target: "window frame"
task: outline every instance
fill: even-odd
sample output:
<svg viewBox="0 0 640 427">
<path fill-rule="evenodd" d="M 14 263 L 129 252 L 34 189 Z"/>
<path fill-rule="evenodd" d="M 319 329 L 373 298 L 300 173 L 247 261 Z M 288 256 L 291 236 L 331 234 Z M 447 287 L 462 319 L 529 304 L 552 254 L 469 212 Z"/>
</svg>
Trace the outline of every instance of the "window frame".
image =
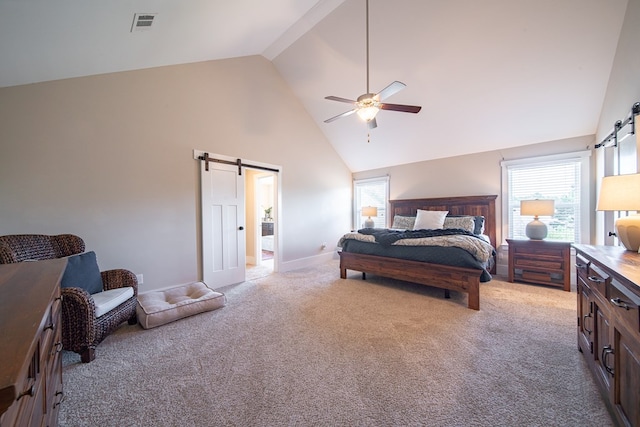
<svg viewBox="0 0 640 427">
<path fill-rule="evenodd" d="M 355 230 L 362 228 L 362 224 L 365 220 L 360 216 L 361 208 L 359 204 L 359 197 L 358 186 L 366 186 L 367 184 L 378 183 L 384 183 L 385 188 L 383 212 L 384 216 L 384 227 L 388 227 L 388 218 L 390 186 L 389 184 L 390 180 L 388 175 L 362 179 L 353 179 L 353 203 L 352 228 Z M 380 209 L 380 205 L 376 207 Z"/>
<path fill-rule="evenodd" d="M 590 181 L 590 164 L 591 150 L 580 151 L 510 160 L 504 160 L 500 163 L 502 171 L 501 195 L 502 203 L 502 245 L 506 244 L 506 240 L 510 235 L 509 212 L 509 198 L 508 171 L 510 167 L 527 166 L 532 166 L 558 163 L 571 160 L 580 162 L 580 225 L 579 229 L 580 243 L 589 244 L 591 235 L 590 231 L 590 227 L 592 215 L 590 213 L 591 200 Z"/>
</svg>

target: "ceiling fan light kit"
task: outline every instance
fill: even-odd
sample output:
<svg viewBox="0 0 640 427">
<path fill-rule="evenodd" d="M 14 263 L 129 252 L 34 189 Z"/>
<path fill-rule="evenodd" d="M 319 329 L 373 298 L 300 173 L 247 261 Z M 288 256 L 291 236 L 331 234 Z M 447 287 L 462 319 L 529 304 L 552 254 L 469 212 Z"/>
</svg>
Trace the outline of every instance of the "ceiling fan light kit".
<svg viewBox="0 0 640 427">
<path fill-rule="evenodd" d="M 370 92 L 369 87 L 369 0 L 366 0 L 366 85 L 367 93 L 358 97 L 356 101 L 335 96 L 328 96 L 324 99 L 352 104 L 354 108 L 324 121 L 329 123 L 343 117 L 356 113 L 363 120 L 368 123 L 369 130 L 377 127 L 376 116 L 380 110 L 386 110 L 410 113 L 417 113 L 421 110 L 421 106 L 417 106 L 383 103 L 382 101 L 407 86 L 403 83 L 395 81 L 376 94 Z"/>
</svg>

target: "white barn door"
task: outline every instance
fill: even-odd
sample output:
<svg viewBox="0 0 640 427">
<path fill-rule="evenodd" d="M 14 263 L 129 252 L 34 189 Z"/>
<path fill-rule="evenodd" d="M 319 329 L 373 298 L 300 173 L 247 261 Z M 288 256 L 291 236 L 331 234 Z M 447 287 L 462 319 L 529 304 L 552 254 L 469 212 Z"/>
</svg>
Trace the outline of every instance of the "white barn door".
<svg viewBox="0 0 640 427">
<path fill-rule="evenodd" d="M 207 172 L 204 161 L 201 165 L 202 246 L 203 266 L 203 280 L 210 288 L 216 288 L 245 281 L 245 216 L 244 176 L 239 175 L 237 166 L 208 162 L 209 168 Z"/>
</svg>

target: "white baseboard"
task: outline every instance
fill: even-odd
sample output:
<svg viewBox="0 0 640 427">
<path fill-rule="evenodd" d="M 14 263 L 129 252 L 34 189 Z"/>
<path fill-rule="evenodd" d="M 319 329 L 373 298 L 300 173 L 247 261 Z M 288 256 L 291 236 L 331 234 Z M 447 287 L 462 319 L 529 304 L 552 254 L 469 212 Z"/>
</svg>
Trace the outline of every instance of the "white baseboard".
<svg viewBox="0 0 640 427">
<path fill-rule="evenodd" d="M 331 260 L 337 258 L 338 256 L 336 252 L 329 252 L 310 257 L 302 258 L 291 261 L 284 262 L 280 262 L 279 267 L 279 272 L 284 272 L 312 266 L 321 264 Z"/>
</svg>

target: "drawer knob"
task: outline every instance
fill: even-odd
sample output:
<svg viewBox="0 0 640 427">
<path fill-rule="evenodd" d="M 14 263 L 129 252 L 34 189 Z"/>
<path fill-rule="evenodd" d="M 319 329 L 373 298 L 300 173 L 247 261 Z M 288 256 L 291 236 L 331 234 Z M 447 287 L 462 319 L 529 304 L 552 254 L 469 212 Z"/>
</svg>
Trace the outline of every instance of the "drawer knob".
<svg viewBox="0 0 640 427">
<path fill-rule="evenodd" d="M 605 280 L 596 276 L 588 276 L 588 280 L 592 282 L 599 283 L 603 283 L 604 281 Z"/>
<path fill-rule="evenodd" d="M 630 310 L 631 307 L 625 302 L 618 297 L 616 298 L 611 298 L 610 301 L 613 304 L 618 307 L 623 308 L 627 310 Z"/>
</svg>

